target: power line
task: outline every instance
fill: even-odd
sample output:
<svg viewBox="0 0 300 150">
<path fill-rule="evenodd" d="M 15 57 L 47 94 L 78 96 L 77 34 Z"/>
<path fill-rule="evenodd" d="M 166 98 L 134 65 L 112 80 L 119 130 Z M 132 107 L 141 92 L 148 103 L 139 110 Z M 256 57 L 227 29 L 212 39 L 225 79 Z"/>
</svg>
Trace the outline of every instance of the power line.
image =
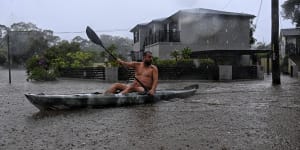
<svg viewBox="0 0 300 150">
<path fill-rule="evenodd" d="M 94 31 L 97 33 L 110 32 L 121 32 L 119 31 L 124 32 L 124 31 L 128 32 L 129 31 L 128 27 L 127 29 L 119 29 L 105 30 L 98 30 Z M 85 31 L 64 31 L 60 32 L 53 32 L 56 34 L 72 34 L 85 33 Z"/>
<path fill-rule="evenodd" d="M 227 8 L 232 1 L 233 0 L 227 0 L 229 1 L 225 4 L 227 5 L 223 5 L 225 6 L 221 9 L 223 9 Z"/>
<path fill-rule="evenodd" d="M 262 5 L 262 0 L 260 2 L 260 4 L 257 16 L 256 19 L 257 17 L 256 21 L 255 26 L 256 27 L 259 19 Z"/>
</svg>

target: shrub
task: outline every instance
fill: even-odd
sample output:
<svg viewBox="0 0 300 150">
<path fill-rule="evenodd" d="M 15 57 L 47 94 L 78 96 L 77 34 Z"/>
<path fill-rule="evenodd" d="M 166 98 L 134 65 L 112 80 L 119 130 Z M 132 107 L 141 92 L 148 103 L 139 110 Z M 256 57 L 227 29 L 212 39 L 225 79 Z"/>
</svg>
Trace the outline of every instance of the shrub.
<svg viewBox="0 0 300 150">
<path fill-rule="evenodd" d="M 44 57 L 41 57 L 37 55 L 34 55 L 34 56 L 27 60 L 26 65 L 26 70 L 28 77 L 27 76 L 27 81 L 29 80 L 44 81 L 48 81 L 55 80 L 56 76 L 55 71 L 51 70 L 49 70 L 49 64 L 48 60 Z"/>
<path fill-rule="evenodd" d="M 200 65 L 204 65 L 208 66 L 215 65 L 215 61 L 209 58 L 205 59 L 199 59 L 199 61 Z"/>
<path fill-rule="evenodd" d="M 176 61 L 174 60 L 159 60 L 159 59 L 153 64 L 157 66 L 162 66 L 167 67 L 176 66 Z"/>
<path fill-rule="evenodd" d="M 178 61 L 177 64 L 178 67 L 195 67 L 195 65 L 192 59 L 182 59 Z"/>
</svg>

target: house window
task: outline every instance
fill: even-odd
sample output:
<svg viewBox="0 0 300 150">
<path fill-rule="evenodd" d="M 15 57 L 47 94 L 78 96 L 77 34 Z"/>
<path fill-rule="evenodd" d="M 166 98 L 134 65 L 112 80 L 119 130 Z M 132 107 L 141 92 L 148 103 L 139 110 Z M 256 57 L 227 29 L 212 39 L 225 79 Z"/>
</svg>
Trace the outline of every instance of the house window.
<svg viewBox="0 0 300 150">
<path fill-rule="evenodd" d="M 134 33 L 134 43 L 139 42 L 139 33 L 140 32 L 136 31 Z"/>
</svg>

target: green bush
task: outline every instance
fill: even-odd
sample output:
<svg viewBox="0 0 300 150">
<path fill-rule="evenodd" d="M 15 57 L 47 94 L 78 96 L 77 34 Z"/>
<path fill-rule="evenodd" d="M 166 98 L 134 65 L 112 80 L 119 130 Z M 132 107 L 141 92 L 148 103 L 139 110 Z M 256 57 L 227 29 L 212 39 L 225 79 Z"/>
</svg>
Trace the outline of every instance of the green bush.
<svg viewBox="0 0 300 150">
<path fill-rule="evenodd" d="M 215 61 L 209 58 L 205 59 L 199 59 L 199 60 L 200 65 L 207 65 L 205 66 L 215 65 Z"/>
<path fill-rule="evenodd" d="M 27 60 L 26 65 L 26 70 L 28 76 L 27 78 L 27 82 L 28 80 L 45 81 L 50 81 L 55 80 L 56 76 L 55 71 L 49 70 L 49 64 L 48 60 L 44 57 L 41 57 L 37 55 L 34 55 L 34 56 Z"/>
<path fill-rule="evenodd" d="M 46 68 L 40 67 L 36 67 L 31 70 L 27 79 L 28 82 L 28 80 L 43 81 L 52 81 L 56 79 L 56 75 L 55 73 L 45 69 Z"/>
<path fill-rule="evenodd" d="M 90 52 L 82 52 L 78 44 L 74 43 L 63 42 L 59 44 L 51 47 L 45 51 L 45 53 L 41 56 L 36 55 L 32 57 L 27 61 L 26 66 L 28 76 L 28 80 L 33 80 L 44 81 L 53 80 L 60 75 L 59 70 L 61 68 L 80 68 L 89 66 L 93 63 L 92 62 L 94 55 Z"/>
<path fill-rule="evenodd" d="M 176 61 L 174 60 L 158 60 L 160 59 L 156 60 L 156 63 L 155 61 L 154 65 L 159 66 L 169 67 L 176 66 Z"/>
<path fill-rule="evenodd" d="M 192 51 L 189 47 L 185 47 L 187 48 L 184 48 L 181 52 L 182 59 L 190 59 L 191 57 Z"/>
<path fill-rule="evenodd" d="M 78 52 L 68 53 L 67 52 L 67 56 L 69 59 L 67 60 L 71 60 L 69 62 L 69 67 L 74 68 L 78 68 L 85 67 L 91 65 L 92 55 L 92 54 L 87 52 L 77 51 Z"/>
</svg>

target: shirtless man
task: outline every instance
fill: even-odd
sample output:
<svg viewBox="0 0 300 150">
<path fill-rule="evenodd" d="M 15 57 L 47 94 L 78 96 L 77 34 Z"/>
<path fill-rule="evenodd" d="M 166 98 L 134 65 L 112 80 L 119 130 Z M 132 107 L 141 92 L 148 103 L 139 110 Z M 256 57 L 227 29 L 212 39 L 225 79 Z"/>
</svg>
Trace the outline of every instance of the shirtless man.
<svg viewBox="0 0 300 150">
<path fill-rule="evenodd" d="M 120 64 L 126 67 L 134 68 L 135 70 L 135 76 L 147 89 L 147 90 L 142 87 L 136 80 L 130 85 L 128 85 L 120 83 L 116 83 L 111 86 L 106 92 L 107 93 L 114 93 L 118 90 L 121 90 L 121 94 L 124 94 L 132 92 L 141 92 L 148 91 L 148 94 L 153 95 L 155 92 L 157 87 L 158 81 L 158 70 L 156 66 L 152 65 L 152 54 L 150 51 L 146 51 L 143 55 L 143 62 L 126 62 L 119 59 L 117 60 L 119 64 Z"/>
</svg>

